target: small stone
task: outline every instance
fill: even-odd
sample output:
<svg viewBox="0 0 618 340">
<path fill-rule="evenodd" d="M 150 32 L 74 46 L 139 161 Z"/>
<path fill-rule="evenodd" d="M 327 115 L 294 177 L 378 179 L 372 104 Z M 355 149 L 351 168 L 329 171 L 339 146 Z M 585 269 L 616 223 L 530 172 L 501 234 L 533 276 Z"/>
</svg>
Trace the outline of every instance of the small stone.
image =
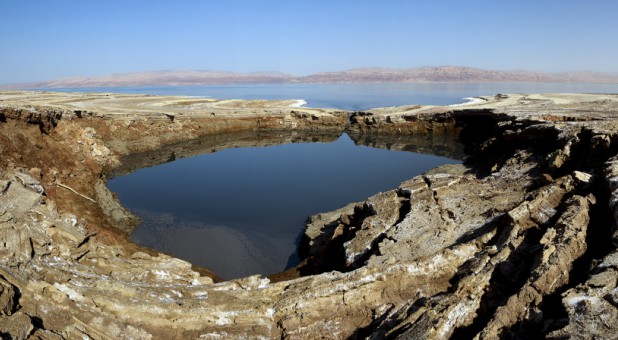
<svg viewBox="0 0 618 340">
<path fill-rule="evenodd" d="M 598 267 L 601 268 L 614 268 L 618 269 L 618 251 L 614 251 L 606 256 L 603 260 L 599 265 Z"/>
<path fill-rule="evenodd" d="M 331 238 L 331 240 L 333 240 L 340 236 L 344 234 L 345 230 L 345 225 L 339 224 L 335 229 Z"/>
<path fill-rule="evenodd" d="M 7 282 L 3 280 L 0 280 L 0 315 L 10 315 L 13 311 L 15 300 L 15 292 L 12 285 Z"/>
<path fill-rule="evenodd" d="M 493 246 L 487 247 L 487 249 L 486 249 L 488 254 L 491 255 L 495 255 L 498 251 L 496 246 L 495 245 L 491 245 Z"/>
<path fill-rule="evenodd" d="M 614 270 L 608 270 L 591 276 L 587 283 L 590 287 L 610 287 L 612 288 L 616 286 L 617 274 Z"/>
<path fill-rule="evenodd" d="M 578 171 L 574 171 L 573 176 L 579 182 L 588 184 L 590 183 L 592 179 L 592 175 L 584 172 Z"/>
<path fill-rule="evenodd" d="M 29 316 L 22 312 L 19 312 L 13 315 L 0 317 L 0 333 L 6 334 L 10 334 L 13 339 L 26 339 L 33 329 L 33 325 Z"/>
</svg>

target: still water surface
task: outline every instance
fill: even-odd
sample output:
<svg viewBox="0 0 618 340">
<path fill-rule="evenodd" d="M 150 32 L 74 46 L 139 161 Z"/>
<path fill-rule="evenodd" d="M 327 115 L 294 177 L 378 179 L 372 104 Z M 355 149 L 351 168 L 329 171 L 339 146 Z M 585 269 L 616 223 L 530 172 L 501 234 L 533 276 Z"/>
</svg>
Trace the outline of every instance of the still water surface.
<svg viewBox="0 0 618 340">
<path fill-rule="evenodd" d="M 315 143 L 292 143 L 272 146 L 234 148 L 182 159 L 148 168 L 144 168 L 127 175 L 114 178 L 109 181 L 109 188 L 118 194 L 122 203 L 141 217 L 144 221 L 132 235 L 133 242 L 163 251 L 210 269 L 225 279 L 235 278 L 258 273 L 266 275 L 279 272 L 298 263 L 296 247 L 308 216 L 337 209 L 351 202 L 360 201 L 378 192 L 393 189 L 401 182 L 439 165 L 460 162 L 450 158 L 462 158 L 463 152 L 454 139 L 442 139 L 435 149 L 440 156 L 404 151 L 398 151 L 357 145 L 345 133 L 334 141 Z M 418 141 L 398 140 L 394 135 L 391 142 L 382 145 L 399 145 L 400 149 L 414 149 Z M 431 152 L 432 145 L 425 145 L 422 152 Z"/>
</svg>

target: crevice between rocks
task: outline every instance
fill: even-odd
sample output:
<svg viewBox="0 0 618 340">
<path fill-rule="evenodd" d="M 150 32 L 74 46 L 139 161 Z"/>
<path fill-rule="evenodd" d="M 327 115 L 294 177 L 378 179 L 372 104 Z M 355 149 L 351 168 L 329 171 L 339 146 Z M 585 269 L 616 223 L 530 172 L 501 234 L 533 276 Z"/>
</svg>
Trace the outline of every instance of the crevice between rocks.
<svg viewBox="0 0 618 340">
<path fill-rule="evenodd" d="M 403 189 L 398 187 L 397 191 L 397 195 L 400 199 L 400 203 L 399 214 L 398 218 L 394 225 L 396 225 L 402 222 L 411 210 L 411 192 L 408 190 Z"/>
<path fill-rule="evenodd" d="M 342 272 L 351 270 L 346 266 L 345 256 L 344 243 L 352 239 L 361 226 L 366 217 L 373 215 L 369 205 L 365 203 L 354 207 L 352 215 L 343 214 L 337 219 L 324 226 L 324 232 L 320 236 L 324 245 L 316 252 L 312 255 L 309 255 L 309 240 L 304 236 L 299 247 L 299 254 L 302 260 L 301 264 L 296 268 L 301 276 L 313 275 L 334 270 Z"/>
<path fill-rule="evenodd" d="M 595 204 L 591 205 L 589 213 L 590 221 L 587 231 L 586 240 L 587 248 L 585 253 L 573 263 L 569 276 L 568 283 L 556 289 L 554 293 L 545 296 L 539 307 L 541 319 L 526 319 L 514 325 L 508 332 L 512 334 L 527 335 L 540 338 L 555 330 L 560 329 L 568 323 L 568 314 L 562 302 L 562 294 L 586 281 L 594 271 L 596 264 L 616 248 L 611 243 L 612 223 L 613 217 L 609 207 L 609 192 L 602 180 L 597 179 L 593 183 L 592 192 L 596 200 Z"/>
<path fill-rule="evenodd" d="M 471 112 L 467 110 L 450 112 L 460 130 L 459 137 L 468 155 L 465 162 L 480 179 L 500 169 L 519 150 L 529 150 L 532 158 L 559 152 L 567 147 L 569 152 L 564 154 L 565 162 L 557 167 L 551 163 L 552 159 L 548 158 L 547 162 L 538 161 L 539 165 L 532 170 L 536 174 L 550 174 L 546 182 L 540 181 L 537 187 L 529 187 L 530 191 L 548 184 L 554 179 L 578 169 L 590 170 L 602 163 L 612 151 L 606 145 L 612 145 L 612 149 L 616 149 L 616 141 L 605 143 L 603 138 L 598 138 L 591 130 L 583 128 L 576 136 L 575 140 L 561 138 L 559 129 L 550 124 L 545 124 L 541 121 L 530 119 L 518 120 L 507 115 L 496 114 L 491 110 L 481 110 Z M 379 255 L 379 245 L 386 237 L 386 233 L 378 234 L 364 253 L 350 265 L 345 265 L 344 243 L 352 239 L 360 228 L 365 218 L 372 215 L 366 206 L 355 208 L 354 214 L 340 219 L 325 227 L 326 238 L 332 237 L 318 254 L 307 256 L 301 267 L 301 275 L 313 275 L 331 270 L 348 271 L 363 267 L 372 255 Z M 355 112 L 349 115 L 346 131 L 354 132 L 353 125 L 363 123 L 373 125 L 372 112 Z M 401 222 L 410 211 L 410 193 L 398 189 L 397 194 L 400 198 L 400 206 L 398 220 L 394 225 Z M 476 232 L 464 237 L 457 242 L 466 242 L 483 233 L 504 224 L 504 215 L 500 215 Z M 525 247 L 539 240 L 542 234 L 535 231 L 529 231 L 521 251 L 516 253 L 526 253 L 526 256 L 518 255 L 523 259 L 529 259 L 531 250 Z M 430 189 L 432 185 L 429 176 L 422 176 L 426 184 Z M 492 242 L 497 242 L 500 233 L 496 233 Z M 438 203 L 436 194 L 434 190 L 433 200 Z M 569 194 L 562 199 L 567 199 L 573 194 Z M 361 133 L 369 133 L 361 128 Z M 538 143 L 539 138 L 545 142 Z"/>
<path fill-rule="evenodd" d="M 480 333 L 495 315 L 497 309 L 526 284 L 529 279 L 529 273 L 541 254 L 542 247 L 539 242 L 548 228 L 553 226 L 566 209 L 565 204 L 573 195 L 596 197 L 596 203 L 591 205 L 589 213 L 590 221 L 586 238 L 587 251 L 574 262 L 569 274 L 568 283 L 556 289 L 550 294 L 545 295 L 538 308 L 538 313 L 527 317 L 508 328 L 503 330 L 502 336 L 511 337 L 545 336 L 551 331 L 565 325 L 567 313 L 561 301 L 561 294 L 587 280 L 595 263 L 615 249 L 611 242 L 613 216 L 609 208 L 609 193 L 607 187 L 602 183 L 598 169 L 609 157 L 616 154 L 618 141 L 614 135 L 608 142 L 607 137 L 596 135 L 588 129 L 582 129 L 577 138 L 576 143 L 571 142 L 571 152 L 565 155 L 567 161 L 552 169 L 551 164 L 540 164 L 536 171 L 549 173 L 556 178 L 579 170 L 591 172 L 596 178 L 591 184 L 575 191 L 569 191 L 563 196 L 555 214 L 547 221 L 535 227 L 526 229 L 523 241 L 509 257 L 495 268 L 490 283 L 472 324 L 457 328 L 450 338 L 470 338 Z M 467 242 L 493 229 L 504 225 L 506 214 L 502 214 L 476 232 L 461 239 L 457 242 Z M 358 335 L 381 334 L 380 329 L 397 325 L 394 321 L 381 319 L 373 323 L 373 333 L 367 329 L 359 330 Z M 532 145 L 533 138 L 524 143 L 518 142 L 520 148 L 532 148 L 534 154 L 544 154 L 539 149 L 547 152 L 548 145 L 538 146 Z M 401 328 L 391 333 L 389 337 L 396 337 L 406 333 L 411 326 Z M 459 272 L 451 279 L 452 289 L 457 286 L 460 276 L 471 275 Z M 497 233 L 487 244 L 496 244 L 504 233 L 509 231 L 503 231 Z M 568 141 L 557 141 L 550 146 L 559 150 L 564 148 Z M 546 130 L 557 135 L 556 130 L 552 127 L 535 126 L 534 130 Z M 422 177 L 427 185 L 432 186 L 428 177 Z M 483 168 L 483 164 L 475 163 L 479 168 Z M 512 148 L 513 153 L 518 148 Z"/>
<path fill-rule="evenodd" d="M 466 154 L 483 154 L 479 157 L 468 157 L 465 162 L 471 165 L 479 174 L 489 174 L 483 165 L 503 162 L 510 158 L 519 145 L 507 140 L 495 139 L 510 129 L 520 129 L 536 124 L 536 122 L 521 122 L 502 114 L 496 114 L 491 110 L 480 109 L 476 110 L 454 111 L 449 113 L 458 128 L 460 141 L 464 144 Z M 366 204 L 361 207 L 356 207 L 354 213 L 349 216 L 343 216 L 323 227 L 323 232 L 319 237 L 324 245 L 322 250 L 312 255 L 307 251 L 310 240 L 303 238 L 299 247 L 299 253 L 304 260 L 297 268 L 301 276 L 311 275 L 334 270 L 345 272 L 353 270 L 364 266 L 369 258 L 374 255 L 379 255 L 379 244 L 386 238 L 387 232 L 382 232 L 375 237 L 365 252 L 356 259 L 351 265 L 346 265 L 344 243 L 354 238 L 366 217 L 372 215 Z M 374 115 L 370 112 L 354 112 L 348 116 L 347 133 L 355 133 L 355 125 L 363 133 L 369 133 L 359 126 L 365 124 L 370 127 L 376 123 L 371 119 Z M 400 199 L 399 215 L 395 225 L 401 222 L 409 212 L 411 208 L 411 193 L 398 189 L 397 194 Z M 431 179 L 427 176 L 422 176 L 426 184 L 431 189 Z M 434 190 L 433 197 L 435 203 L 439 205 L 437 194 Z M 417 116 L 412 121 L 417 122 Z M 440 215 L 443 219 L 447 217 Z"/>
<path fill-rule="evenodd" d="M 529 274 L 542 248 L 539 243 L 544 234 L 544 231 L 558 219 L 559 215 L 558 213 L 553 216 L 551 220 L 543 226 L 533 227 L 526 230 L 523 240 L 512 252 L 506 260 L 496 265 L 491 276 L 490 281 L 481 299 L 480 304 L 472 324 L 464 327 L 457 328 L 451 337 L 457 339 L 471 338 L 480 333 L 491 319 L 495 316 L 495 313 L 499 307 L 504 305 L 508 299 L 519 291 L 525 284 L 529 278 Z M 501 233 L 496 234 L 503 236 L 511 231 L 506 230 Z M 468 273 L 464 275 L 474 275 L 474 273 Z"/>
<path fill-rule="evenodd" d="M 322 249 L 310 256 L 309 245 L 310 240 L 304 234 L 300 244 L 299 249 L 299 253 L 303 262 L 296 268 L 302 276 L 319 274 L 328 271 L 335 270 L 341 272 L 348 272 L 363 267 L 372 256 L 380 255 L 379 245 L 383 241 L 388 238 L 388 228 L 383 232 L 379 233 L 372 241 L 369 247 L 351 263 L 347 263 L 344 244 L 353 239 L 367 217 L 376 215 L 370 204 L 365 203 L 354 206 L 354 211 L 351 215 L 343 214 L 337 219 L 323 226 L 323 233 L 319 236 L 323 244 Z M 411 192 L 400 188 L 395 191 L 399 202 L 398 219 L 391 227 L 403 221 L 411 209 Z"/>
<path fill-rule="evenodd" d="M 398 220 L 391 226 L 374 238 L 367 250 L 352 263 L 341 269 L 342 272 L 350 271 L 364 266 L 371 257 L 380 255 L 379 245 L 383 241 L 388 238 L 388 230 L 399 223 L 404 220 L 407 215 L 411 210 L 411 193 L 405 189 L 398 188 L 396 192 L 399 202 Z M 391 241 L 396 242 L 396 239 Z"/>
<path fill-rule="evenodd" d="M 528 229 L 521 247 L 512 253 L 508 260 L 497 266 L 489 285 L 490 290 L 486 291 L 476 317 L 471 325 L 457 328 L 453 334 L 452 338 L 470 338 L 480 333 L 491 319 L 499 306 L 503 305 L 510 296 L 516 293 L 528 279 L 527 274 L 536 260 L 529 259 L 538 257 L 540 245 L 536 245 L 547 228 L 554 225 L 558 216 L 564 211 L 564 203 L 575 194 L 584 195 L 592 194 L 596 202 L 591 205 L 589 213 L 590 220 L 586 237 L 587 248 L 584 254 L 573 262 L 567 283 L 556 289 L 550 294 L 544 296 L 538 307 L 538 312 L 525 318 L 507 329 L 503 329 L 502 337 L 543 337 L 553 330 L 560 329 L 568 322 L 567 313 L 561 299 L 563 293 L 586 281 L 594 267 L 595 263 L 614 250 L 611 239 L 613 217 L 609 207 L 609 193 L 607 188 L 599 178 L 598 167 L 616 151 L 591 142 L 594 136 L 591 131 L 583 129 L 578 135 L 577 143 L 571 143 L 568 160 L 551 174 L 557 176 L 571 172 L 577 169 L 596 171 L 594 183 L 584 192 L 567 192 L 562 199 L 561 210 L 539 229 Z M 520 267 L 515 273 L 508 271 L 503 274 L 505 266 Z"/>
</svg>

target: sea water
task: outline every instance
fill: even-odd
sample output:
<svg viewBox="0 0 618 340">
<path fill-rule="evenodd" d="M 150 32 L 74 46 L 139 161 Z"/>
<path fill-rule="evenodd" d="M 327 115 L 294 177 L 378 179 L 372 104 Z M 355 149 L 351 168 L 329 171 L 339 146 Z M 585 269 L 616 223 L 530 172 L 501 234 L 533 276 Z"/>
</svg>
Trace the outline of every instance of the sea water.
<svg viewBox="0 0 618 340">
<path fill-rule="evenodd" d="M 420 105 L 450 105 L 464 102 L 466 97 L 489 96 L 501 93 L 618 93 L 618 84 L 570 83 L 370 83 L 368 84 L 265 84 L 206 86 L 167 86 L 121 87 L 73 88 L 53 89 L 58 91 L 79 92 L 107 92 L 118 93 L 191 96 L 221 99 L 269 99 L 273 100 L 296 99 L 306 101 L 308 107 L 334 108 L 348 110 L 365 110 L 370 108 L 396 106 L 415 104 Z"/>
</svg>

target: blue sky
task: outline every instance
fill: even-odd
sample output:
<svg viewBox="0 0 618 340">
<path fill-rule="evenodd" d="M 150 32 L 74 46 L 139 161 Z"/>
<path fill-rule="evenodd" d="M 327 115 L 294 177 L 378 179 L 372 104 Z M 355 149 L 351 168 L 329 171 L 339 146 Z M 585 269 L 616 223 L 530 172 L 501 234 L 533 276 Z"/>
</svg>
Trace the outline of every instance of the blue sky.
<svg viewBox="0 0 618 340">
<path fill-rule="evenodd" d="M 399 68 L 446 65 L 456 65 L 505 70 L 519 69 L 545 71 L 585 70 L 618 72 L 618 0 L 573 1 L 442 1 L 386 0 L 242 1 L 238 0 L 216 1 L 66 1 L 5 0 L 0 3 L 0 83 L 24 82 L 74 76 L 90 76 L 139 71 L 175 69 L 196 69 L 243 72 L 278 71 L 298 75 L 371 66 Z"/>
</svg>

